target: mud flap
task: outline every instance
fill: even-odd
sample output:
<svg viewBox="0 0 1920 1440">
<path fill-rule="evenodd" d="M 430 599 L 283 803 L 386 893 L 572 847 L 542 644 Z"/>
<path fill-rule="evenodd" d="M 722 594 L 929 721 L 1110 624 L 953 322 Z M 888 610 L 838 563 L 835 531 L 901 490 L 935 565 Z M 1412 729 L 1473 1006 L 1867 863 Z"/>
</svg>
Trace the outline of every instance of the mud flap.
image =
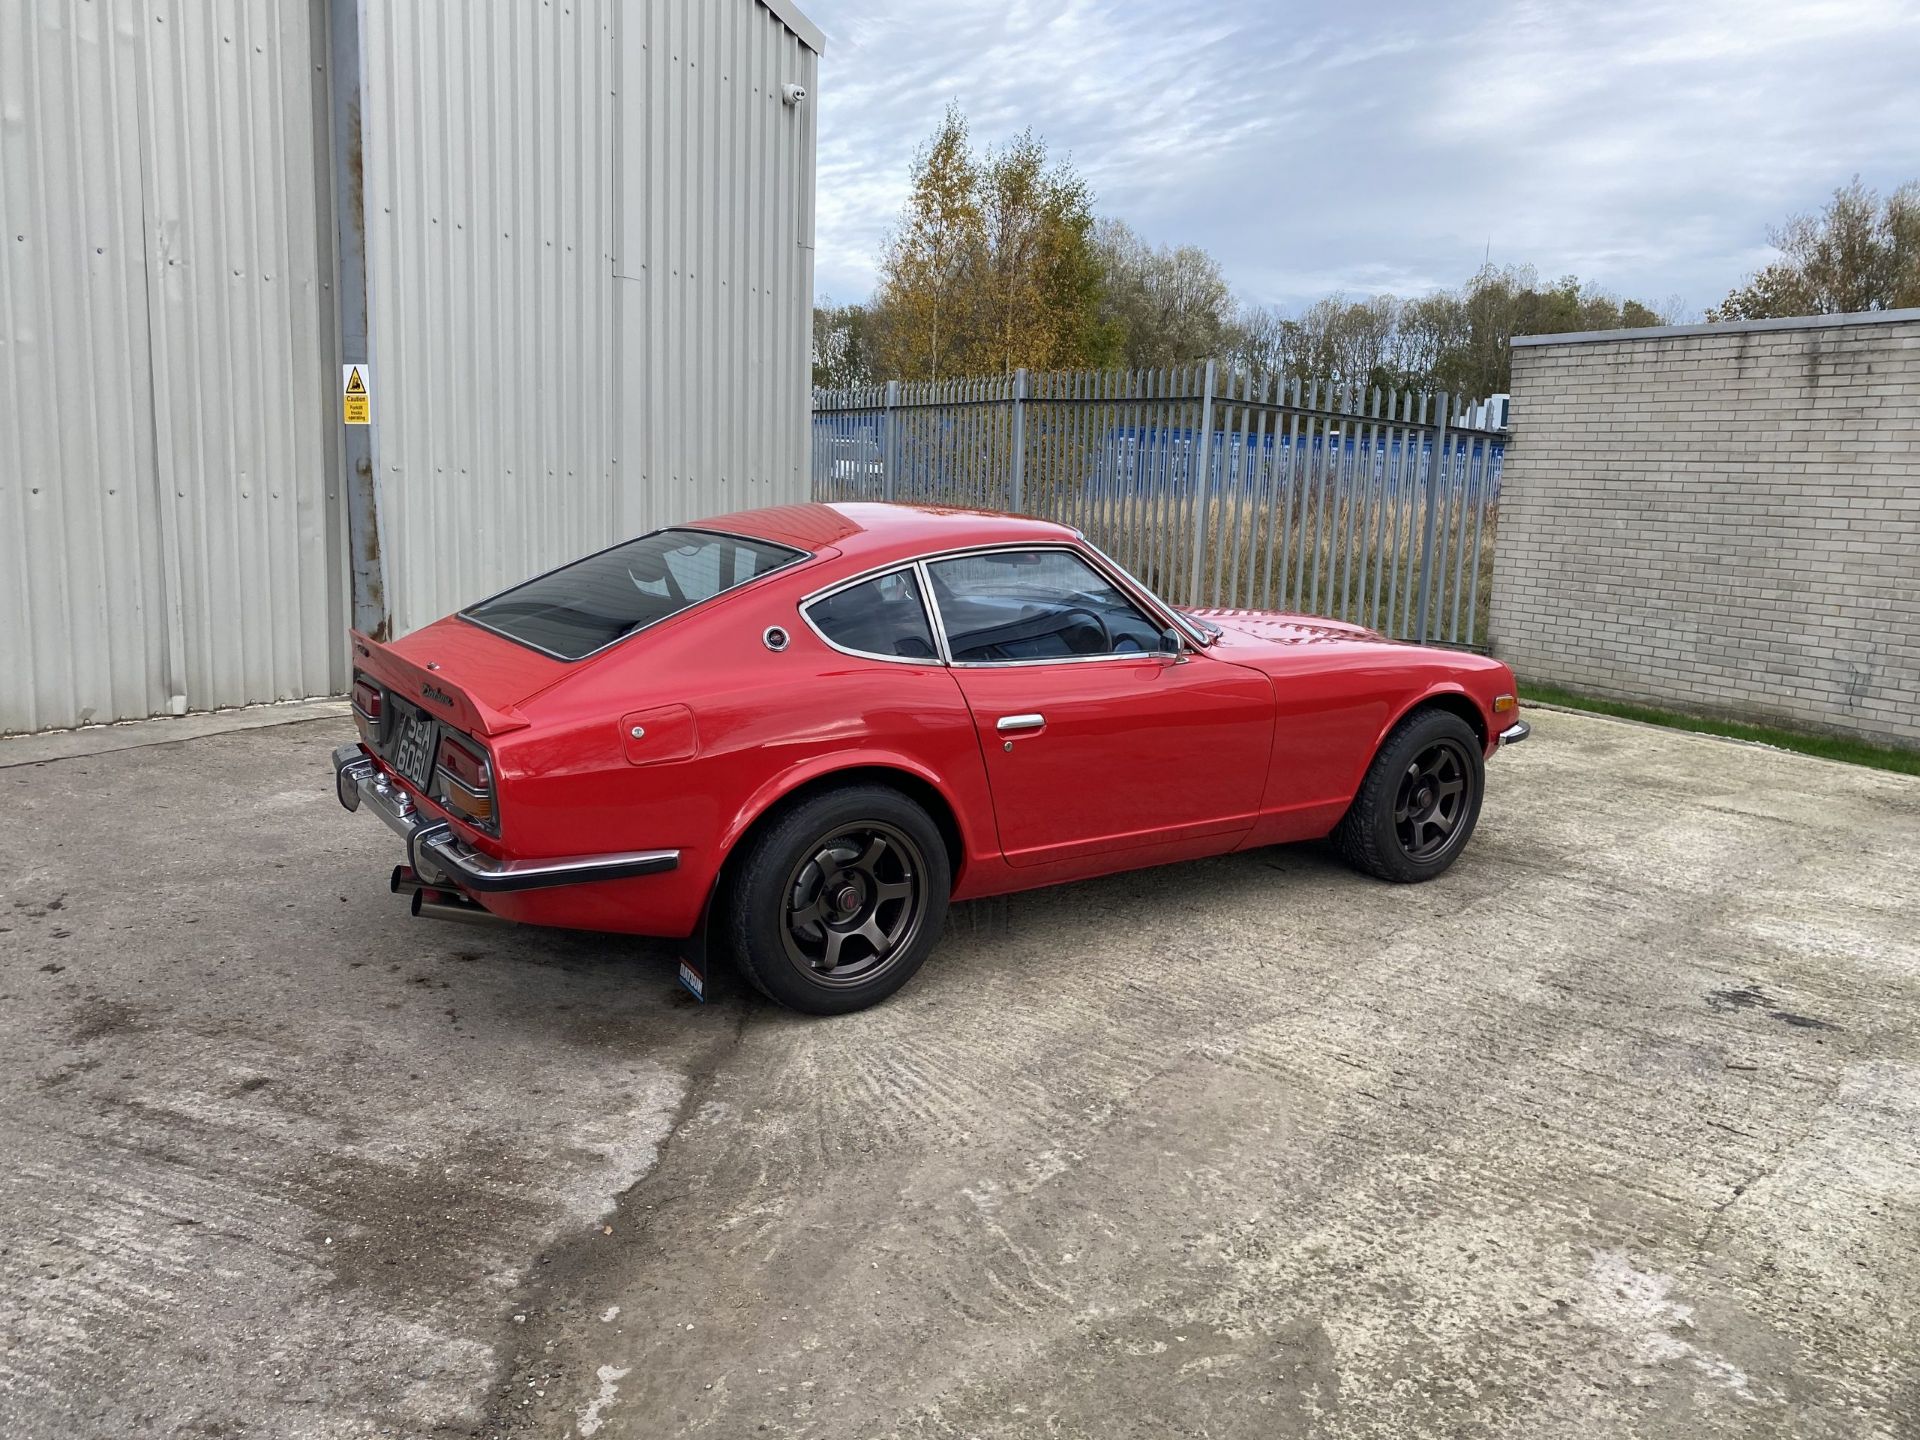
<svg viewBox="0 0 1920 1440">
<path fill-rule="evenodd" d="M 701 921 L 692 934 L 678 944 L 677 979 L 681 986 L 703 1004 L 714 1003 L 728 993 L 725 978 L 726 968 L 712 953 L 708 938 L 709 933 L 708 914 L 703 912 Z"/>
<path fill-rule="evenodd" d="M 683 953 L 678 965 L 677 978 L 682 987 L 702 1003 L 708 1003 L 712 998 L 704 964 L 704 956 L 694 956 Z"/>
</svg>

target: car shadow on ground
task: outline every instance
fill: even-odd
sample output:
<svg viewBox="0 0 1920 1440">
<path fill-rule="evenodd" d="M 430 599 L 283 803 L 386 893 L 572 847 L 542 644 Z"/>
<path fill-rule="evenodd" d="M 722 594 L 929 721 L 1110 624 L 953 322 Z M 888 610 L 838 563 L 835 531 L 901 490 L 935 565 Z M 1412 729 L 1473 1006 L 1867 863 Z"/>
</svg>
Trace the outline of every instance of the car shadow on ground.
<svg viewBox="0 0 1920 1440">
<path fill-rule="evenodd" d="M 970 969 L 992 962 L 994 943 L 1052 927 L 1061 920 L 1090 910 L 1122 929 L 1166 913 L 1169 906 L 1201 904 L 1227 912 L 1240 905 L 1274 903 L 1298 887 L 1340 883 L 1378 891 L 1384 887 L 1352 873 L 1326 841 L 1309 841 L 1148 868 L 957 903 L 949 908 L 942 935 L 922 974 L 907 983 L 908 993 L 937 973 L 940 987 L 965 986 Z M 614 1008 L 559 1002 L 550 1014 L 558 1031 L 601 1044 L 627 1034 L 639 1014 L 660 1015 L 731 1008 L 762 1016 L 789 1015 L 722 959 L 709 955 L 707 999 L 697 999 L 677 978 L 681 960 L 693 953 L 692 942 L 523 926 L 470 926 L 448 922 L 445 942 L 435 948 L 456 960 L 524 971 L 543 967 L 563 971 L 588 991 L 628 992 Z"/>
</svg>

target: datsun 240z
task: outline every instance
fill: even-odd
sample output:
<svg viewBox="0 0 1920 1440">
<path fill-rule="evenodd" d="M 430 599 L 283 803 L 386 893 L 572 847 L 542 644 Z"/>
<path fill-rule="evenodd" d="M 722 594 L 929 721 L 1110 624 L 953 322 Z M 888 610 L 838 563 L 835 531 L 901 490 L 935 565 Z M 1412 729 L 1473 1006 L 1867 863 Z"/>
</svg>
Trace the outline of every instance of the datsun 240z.
<svg viewBox="0 0 1920 1440">
<path fill-rule="evenodd" d="M 408 861 L 391 878 L 418 913 L 689 940 L 682 978 L 699 991 L 711 960 L 729 962 L 770 998 L 804 1012 L 841 1014 L 874 1004 L 904 984 L 938 941 L 949 902 L 1327 835 L 1351 864 L 1386 881 L 1427 881 L 1455 862 L 1477 824 L 1486 757 L 1524 736 L 1511 670 L 1494 659 L 1398 643 L 1338 621 L 1242 610 L 1183 610 L 1163 602 L 1070 528 L 1027 518 L 906 506 L 805 504 L 746 512 L 651 533 L 558 568 L 385 645 L 355 633 L 352 707 L 361 738 L 334 753 L 336 788 L 347 809 L 370 808 L 405 839 Z"/>
</svg>

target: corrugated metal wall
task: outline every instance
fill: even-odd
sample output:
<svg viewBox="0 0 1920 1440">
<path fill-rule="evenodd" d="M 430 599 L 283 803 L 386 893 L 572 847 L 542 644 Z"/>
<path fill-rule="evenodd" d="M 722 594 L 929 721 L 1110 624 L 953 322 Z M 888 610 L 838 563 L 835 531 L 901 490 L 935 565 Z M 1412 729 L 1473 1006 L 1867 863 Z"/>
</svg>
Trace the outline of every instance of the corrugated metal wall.
<svg viewBox="0 0 1920 1440">
<path fill-rule="evenodd" d="M 342 588 L 332 487 L 328 307 L 321 274 L 332 266 L 319 234 L 314 16 L 305 0 L 110 0 L 79 4 L 0 0 L 0 542 L 0 730 L 27 730 L 326 693 L 343 683 L 336 624 Z"/>
<path fill-rule="evenodd" d="M 516 0 L 365 0 L 362 45 L 370 351 L 374 378 L 374 458 L 393 630 L 402 633 L 526 575 L 605 544 L 610 512 L 614 339 L 612 273 L 614 4 L 607 0 L 531 6 Z"/>
<path fill-rule="evenodd" d="M 399 634 L 541 569 L 671 519 L 803 497 L 812 265 L 813 107 L 782 104 L 783 81 L 814 85 L 814 53 L 753 0 L 584 0 L 535 6 L 512 0 L 362 0 L 364 182 L 375 467 L 393 630 Z"/>
<path fill-rule="evenodd" d="M 782 84 L 815 85 L 819 36 L 787 0 L 554 0 L 331 0 L 359 24 L 359 73 L 362 194 L 341 199 L 346 224 L 364 212 L 379 539 L 396 633 L 612 539 L 677 519 L 805 497 L 815 103 L 783 104 Z M 326 0 L 0 0 L 0 731 L 28 730 L 341 691 L 349 582 L 339 416 L 330 104 L 353 88 L 331 84 Z"/>
<path fill-rule="evenodd" d="M 616 528 L 631 534 L 692 517 L 805 499 L 807 492 L 817 52 L 763 5 L 695 0 L 652 0 L 632 9 L 622 42 L 621 173 L 617 271 L 624 398 L 618 461 L 628 471 Z M 805 86 L 809 99 L 790 107 L 781 94 L 788 82 Z"/>
</svg>

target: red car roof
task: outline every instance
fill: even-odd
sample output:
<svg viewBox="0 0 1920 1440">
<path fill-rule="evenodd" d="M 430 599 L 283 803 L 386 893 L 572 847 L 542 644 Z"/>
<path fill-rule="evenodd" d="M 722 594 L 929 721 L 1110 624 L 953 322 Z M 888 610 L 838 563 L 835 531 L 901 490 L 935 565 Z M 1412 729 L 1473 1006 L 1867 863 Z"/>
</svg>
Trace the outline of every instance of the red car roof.
<svg viewBox="0 0 1920 1440">
<path fill-rule="evenodd" d="M 830 546 L 867 565 L 949 548 L 1028 541 L 1057 542 L 1075 537 L 1071 527 L 1027 517 L 949 507 L 871 503 L 807 503 L 742 511 L 692 522 L 691 528 L 730 532 L 814 551 Z"/>
</svg>

